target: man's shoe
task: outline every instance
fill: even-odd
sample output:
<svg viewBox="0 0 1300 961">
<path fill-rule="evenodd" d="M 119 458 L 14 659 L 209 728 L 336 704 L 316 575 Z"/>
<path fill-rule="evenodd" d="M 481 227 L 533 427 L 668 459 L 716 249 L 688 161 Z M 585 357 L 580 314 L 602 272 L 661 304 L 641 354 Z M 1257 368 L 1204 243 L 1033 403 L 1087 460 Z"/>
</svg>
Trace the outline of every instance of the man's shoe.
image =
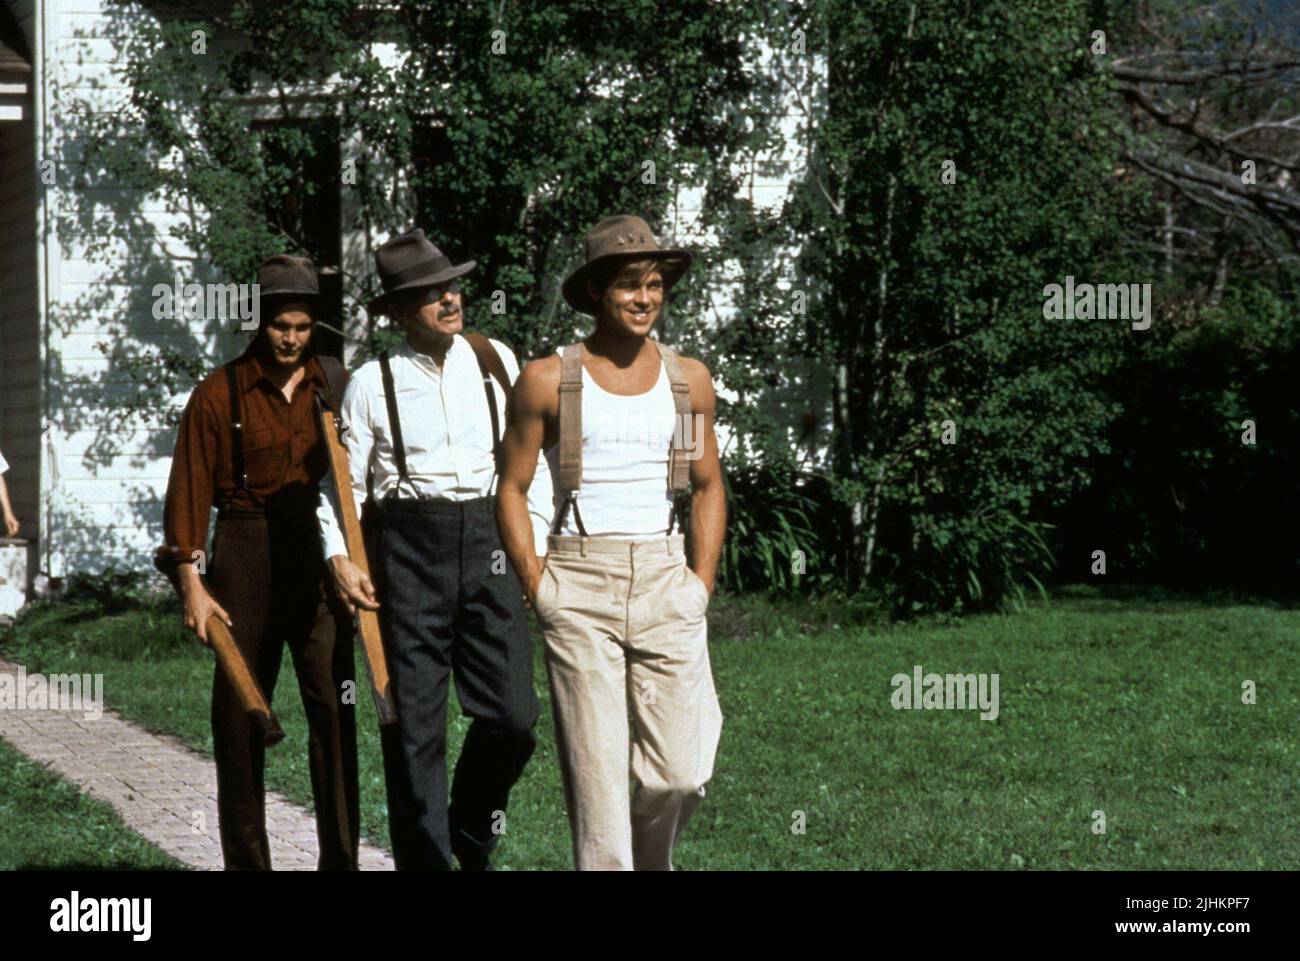
<svg viewBox="0 0 1300 961">
<path fill-rule="evenodd" d="M 461 871 L 496 871 L 489 856 L 481 855 L 476 852 L 463 854 L 457 852 L 457 858 Z"/>
<path fill-rule="evenodd" d="M 492 871 L 496 869 L 491 864 L 490 853 L 483 850 L 485 846 L 477 843 L 472 836 L 462 830 L 452 830 L 451 847 L 462 871 Z"/>
</svg>

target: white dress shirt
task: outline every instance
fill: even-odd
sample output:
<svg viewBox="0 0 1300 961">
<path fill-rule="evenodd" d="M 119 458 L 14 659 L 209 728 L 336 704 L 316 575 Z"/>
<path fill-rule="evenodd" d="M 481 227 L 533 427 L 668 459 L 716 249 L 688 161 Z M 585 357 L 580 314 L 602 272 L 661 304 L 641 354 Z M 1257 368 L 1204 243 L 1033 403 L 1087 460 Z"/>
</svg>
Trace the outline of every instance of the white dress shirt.
<svg viewBox="0 0 1300 961">
<path fill-rule="evenodd" d="M 340 416 L 349 457 L 352 490 L 358 513 L 367 495 L 366 480 L 368 469 L 373 469 L 373 494 L 379 501 L 391 491 L 405 499 L 421 495 L 460 502 L 493 494 L 494 464 L 490 415 L 481 372 L 472 346 L 461 336 L 456 335 L 439 371 L 432 358 L 413 349 L 407 340 L 389 354 L 410 485 L 400 486 L 379 361 L 370 360 L 353 373 L 342 401 Z M 547 462 L 541 457 L 527 498 L 537 554 L 546 553 L 546 537 L 554 510 L 551 480 Z M 326 558 L 347 553 L 332 484 L 323 484 L 318 516 Z M 511 350 L 494 338 L 489 341 L 500 356 L 511 384 L 518 378 L 519 366 Z M 496 396 L 500 431 L 505 431 L 506 396 L 494 377 L 490 385 Z"/>
</svg>

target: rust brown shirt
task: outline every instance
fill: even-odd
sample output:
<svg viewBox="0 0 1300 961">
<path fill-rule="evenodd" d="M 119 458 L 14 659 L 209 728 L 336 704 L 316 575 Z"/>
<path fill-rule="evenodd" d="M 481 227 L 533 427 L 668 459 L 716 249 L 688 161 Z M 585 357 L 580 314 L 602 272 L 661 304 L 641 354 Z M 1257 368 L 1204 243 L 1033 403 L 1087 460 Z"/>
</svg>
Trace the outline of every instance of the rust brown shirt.
<svg viewBox="0 0 1300 961">
<path fill-rule="evenodd" d="M 259 340 L 235 362 L 241 399 L 245 489 L 239 489 L 235 475 L 227 372 L 219 367 L 196 386 L 182 415 L 166 496 L 164 512 L 165 545 L 158 549 L 155 562 L 164 571 L 178 562 L 188 562 L 206 546 L 212 506 L 225 510 L 265 510 L 298 504 L 309 511 L 315 507 L 320 479 L 328 472 L 328 454 L 319 430 L 314 395 L 326 389 L 324 374 L 314 355 L 308 358 L 306 372 L 289 402 L 266 375 L 262 358 L 262 346 Z"/>
</svg>

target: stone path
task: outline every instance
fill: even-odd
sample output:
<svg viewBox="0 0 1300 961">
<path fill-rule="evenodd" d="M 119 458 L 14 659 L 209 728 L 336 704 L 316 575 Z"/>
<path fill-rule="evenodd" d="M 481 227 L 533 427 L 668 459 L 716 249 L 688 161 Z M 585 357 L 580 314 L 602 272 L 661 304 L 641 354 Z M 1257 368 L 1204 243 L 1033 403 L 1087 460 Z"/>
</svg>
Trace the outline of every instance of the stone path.
<svg viewBox="0 0 1300 961">
<path fill-rule="evenodd" d="M 175 738 L 152 734 L 106 709 L 100 718 L 88 721 L 80 711 L 0 709 L 0 736 L 36 762 L 73 783 L 90 796 L 111 803 L 128 827 L 186 864 L 205 870 L 223 869 L 217 826 L 215 765 L 210 758 L 192 752 Z M 277 870 L 316 870 L 317 848 L 313 815 L 274 792 L 266 792 L 267 826 L 273 864 Z M 385 851 L 362 843 L 360 855 L 361 870 L 394 870 L 391 858 Z M 0 674 L 17 675 L 19 666 L 0 659 Z M 274 750 L 288 750 L 293 747 L 287 740 Z"/>
</svg>

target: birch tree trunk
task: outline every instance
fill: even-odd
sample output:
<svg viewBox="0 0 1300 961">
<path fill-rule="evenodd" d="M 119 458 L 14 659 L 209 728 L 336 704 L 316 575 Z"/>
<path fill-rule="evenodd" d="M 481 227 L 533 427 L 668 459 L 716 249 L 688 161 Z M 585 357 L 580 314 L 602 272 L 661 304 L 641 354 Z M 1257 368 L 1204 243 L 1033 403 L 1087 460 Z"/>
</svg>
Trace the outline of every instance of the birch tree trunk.
<svg viewBox="0 0 1300 961">
<path fill-rule="evenodd" d="M 865 437 L 865 452 L 869 460 L 877 458 L 884 420 L 885 349 L 886 345 L 885 314 L 889 290 L 889 252 L 891 248 L 894 207 L 897 186 L 896 175 L 891 173 L 888 179 L 882 257 L 877 287 L 877 305 L 872 334 L 872 352 L 868 375 L 871 380 L 871 391 L 867 414 L 868 422 Z M 855 529 L 855 545 L 860 531 L 861 541 L 860 565 L 865 583 L 873 574 L 878 532 L 881 496 L 884 480 L 884 466 L 882 460 L 873 467 L 865 502 L 855 506 L 855 523 L 862 525 Z"/>
<path fill-rule="evenodd" d="M 871 387 L 866 415 L 867 419 L 864 449 L 868 462 L 873 464 L 864 501 L 855 504 L 853 539 L 864 586 L 874 572 L 878 541 L 881 497 L 885 480 L 885 471 L 880 449 L 884 434 L 887 377 L 885 366 L 887 340 L 886 319 L 890 282 L 889 269 L 897 188 L 897 172 L 891 170 L 887 180 L 884 231 L 881 247 L 876 309 L 872 331 L 872 351 L 866 375 L 870 380 Z M 914 2 L 910 7 L 906 32 L 907 42 L 912 39 L 916 18 L 917 6 Z M 897 62 L 891 64 L 886 75 L 892 80 L 896 74 Z M 902 67 L 905 71 L 910 63 L 906 50 L 902 58 Z"/>
</svg>

